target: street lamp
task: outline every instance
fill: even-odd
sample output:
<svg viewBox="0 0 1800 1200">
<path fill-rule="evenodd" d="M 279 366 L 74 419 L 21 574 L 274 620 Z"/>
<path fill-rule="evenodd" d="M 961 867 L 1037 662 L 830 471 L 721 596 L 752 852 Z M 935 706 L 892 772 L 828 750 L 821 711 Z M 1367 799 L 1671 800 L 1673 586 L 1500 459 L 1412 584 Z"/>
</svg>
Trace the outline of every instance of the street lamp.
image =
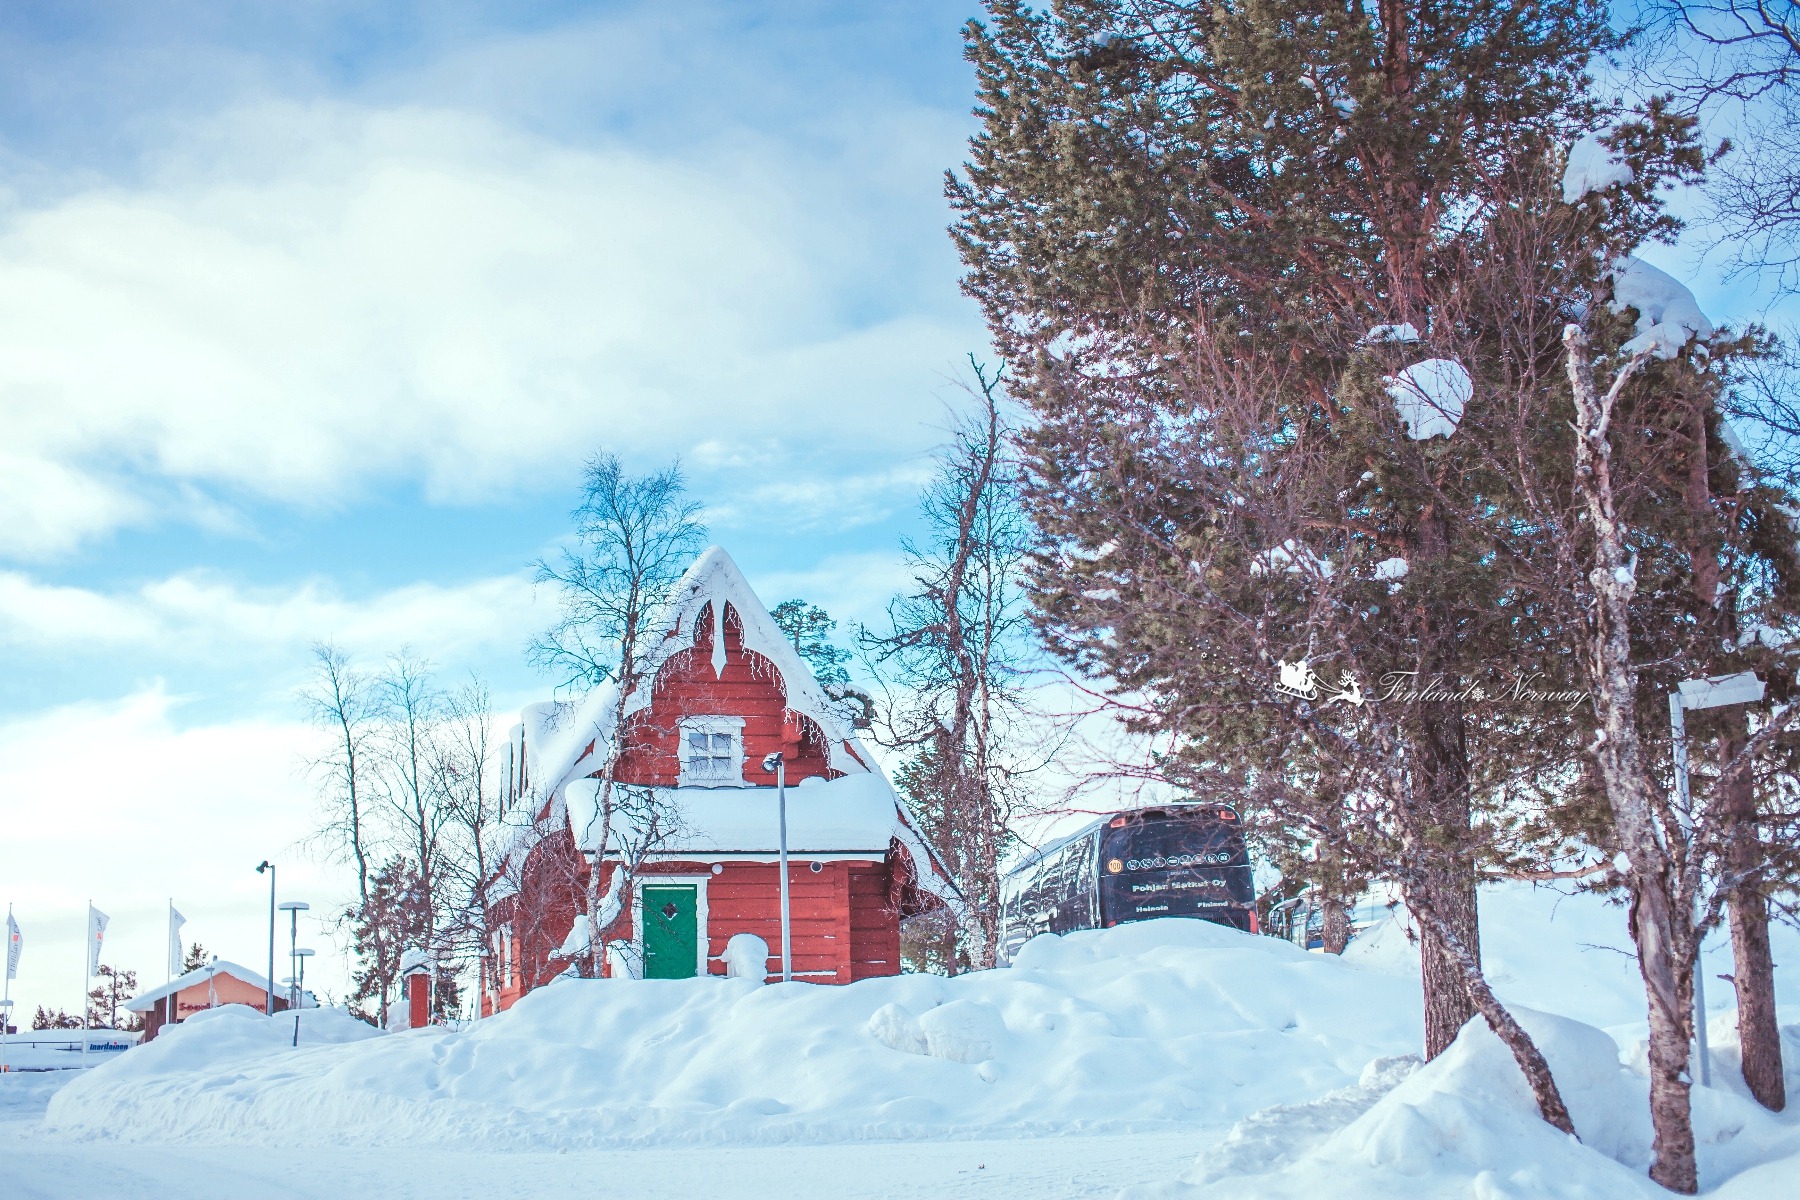
<svg viewBox="0 0 1800 1200">
<path fill-rule="evenodd" d="M 780 841 L 779 846 L 779 882 L 782 978 L 784 982 L 791 981 L 792 969 L 787 836 L 785 802 L 785 767 L 783 753 L 775 752 L 765 756 L 762 762 L 763 771 L 777 774 Z"/>
<path fill-rule="evenodd" d="M 286 901 L 278 905 L 279 909 L 290 912 L 290 975 L 298 974 L 294 964 L 297 946 L 297 912 L 308 910 L 310 905 L 302 901 Z M 290 1008 L 294 1007 L 296 1002 L 290 986 Z"/>
<path fill-rule="evenodd" d="M 259 874 L 268 871 L 270 883 L 270 893 L 267 984 L 266 1015 L 273 1017 L 274 983 L 273 969 L 275 938 L 276 906 L 275 896 L 276 870 L 275 865 L 265 859 L 256 869 Z"/>
<path fill-rule="evenodd" d="M 315 952 L 311 949 L 297 948 L 293 952 L 299 963 L 298 977 L 294 979 L 298 1000 L 294 1008 L 295 1023 L 294 1028 L 293 1046 L 297 1049 L 298 1035 L 300 1024 L 300 1011 L 304 1004 L 304 971 L 307 958 L 314 956 Z"/>
<path fill-rule="evenodd" d="M 1669 698 L 1674 764 L 1679 801 L 1684 812 L 1691 812 L 1691 802 L 1684 715 L 1684 710 L 1699 710 L 1760 701 L 1764 698 L 1765 684 L 1752 672 L 1742 672 L 1734 675 L 1681 681 Z M 1702 1086 L 1710 1086 L 1710 1069 L 1704 994 L 1703 932 L 1696 950 L 1694 977 L 1695 1030 Z M 1699 896 L 1696 892 L 1695 903 L 1698 910 Z"/>
</svg>

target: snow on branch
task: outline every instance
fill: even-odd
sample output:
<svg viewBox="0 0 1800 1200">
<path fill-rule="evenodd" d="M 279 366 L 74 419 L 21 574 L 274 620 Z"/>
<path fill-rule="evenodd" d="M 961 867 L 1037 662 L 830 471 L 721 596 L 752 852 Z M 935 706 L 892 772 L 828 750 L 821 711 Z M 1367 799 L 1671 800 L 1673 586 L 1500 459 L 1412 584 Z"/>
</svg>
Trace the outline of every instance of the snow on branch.
<svg viewBox="0 0 1800 1200">
<path fill-rule="evenodd" d="M 1702 312 L 1692 292 L 1684 285 L 1662 271 L 1639 259 L 1628 257 L 1614 263 L 1612 311 L 1617 314 L 1634 307 L 1639 313 L 1635 326 L 1639 334 L 1620 349 L 1627 358 L 1648 350 L 1665 362 L 1678 354 L 1691 338 L 1709 339 L 1715 331 L 1714 326 Z"/>
<path fill-rule="evenodd" d="M 1631 184 L 1636 179 L 1632 168 L 1603 143 L 1600 134 L 1590 133 L 1577 140 L 1570 149 L 1562 181 L 1564 203 L 1575 204 L 1589 194 L 1603 191 L 1609 186 Z"/>
<path fill-rule="evenodd" d="M 1473 391 L 1472 380 L 1465 368 L 1449 359 L 1428 359 L 1407 368 L 1385 382 L 1400 419 L 1407 427 L 1408 436 L 1416 442 L 1441 435 L 1447 439 L 1456 432 Z"/>
</svg>

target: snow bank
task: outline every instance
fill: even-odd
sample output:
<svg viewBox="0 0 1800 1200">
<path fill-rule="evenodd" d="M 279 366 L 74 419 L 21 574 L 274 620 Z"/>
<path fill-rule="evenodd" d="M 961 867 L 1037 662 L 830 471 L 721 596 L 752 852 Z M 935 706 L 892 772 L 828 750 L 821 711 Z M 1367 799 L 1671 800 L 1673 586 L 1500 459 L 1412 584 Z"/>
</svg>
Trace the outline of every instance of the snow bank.
<svg viewBox="0 0 1800 1200">
<path fill-rule="evenodd" d="M 1406 1195 L 1506 1200 L 1542 1197 L 1590 1200 L 1667 1195 L 1647 1179 L 1651 1142 L 1647 1084 L 1620 1067 L 1617 1044 L 1600 1029 L 1521 1007 L 1513 1010 L 1548 1060 L 1581 1141 L 1571 1140 L 1542 1121 L 1528 1086 L 1508 1050 L 1480 1019 L 1471 1021 L 1442 1056 L 1403 1079 L 1357 1116 L 1355 1102 L 1320 1109 L 1309 1122 L 1288 1122 L 1306 1148 L 1287 1165 L 1253 1153 L 1231 1159 L 1219 1152 L 1203 1156 L 1180 1184 L 1122 1192 L 1123 1197 L 1160 1196 L 1313 1200 L 1322 1194 L 1347 1200 L 1388 1200 L 1402 1186 Z M 1752 1166 L 1792 1151 L 1793 1132 L 1785 1123 L 1748 1101 L 1712 1089 L 1695 1089 L 1694 1119 L 1702 1186 L 1709 1187 Z M 1254 1129 L 1271 1118 L 1260 1113 L 1234 1130 L 1225 1144 L 1254 1145 Z M 1324 1128 L 1334 1116 L 1351 1118 L 1329 1134 Z"/>
<path fill-rule="evenodd" d="M 1448 439 L 1456 432 L 1473 392 L 1472 378 L 1460 364 L 1448 359 L 1428 359 L 1409 367 L 1387 380 L 1387 389 L 1411 439 L 1417 441 L 1441 435 Z"/>
<path fill-rule="evenodd" d="M 1691 291 L 1672 277 L 1642 260 L 1627 257 L 1614 264 L 1612 311 L 1616 314 L 1633 307 L 1640 313 L 1634 325 L 1639 335 L 1621 346 L 1621 353 L 1629 357 L 1649 349 L 1659 359 L 1670 360 L 1694 337 L 1708 339 L 1715 333 L 1714 327 L 1701 311 Z"/>
<path fill-rule="evenodd" d="M 1035 939 L 1020 951 L 1016 967 L 955 977 L 911 975 L 834 987 L 721 979 L 561 981 L 532 993 L 507 1013 L 457 1030 L 425 1029 L 338 1045 L 281 1045 L 282 1020 L 234 1014 L 213 1018 L 92 1072 L 53 1098 L 45 1120 L 50 1130 L 154 1141 L 168 1139 L 285 1145 L 330 1142 L 584 1147 L 655 1142 L 756 1142 L 1187 1129 L 1222 1126 L 1268 1106 L 1355 1085 L 1371 1059 L 1414 1052 L 1422 1034 L 1415 984 L 1198 920 L 1164 920 Z"/>
<path fill-rule="evenodd" d="M 1589 133 L 1576 141 L 1570 150 L 1562 181 L 1564 203 L 1577 203 L 1589 193 L 1604 191 L 1607 187 L 1632 183 L 1635 179 L 1634 170 L 1601 142 L 1600 134 Z"/>
<path fill-rule="evenodd" d="M 1483 968 L 1502 1001 L 1560 1014 L 1604 1029 L 1624 1048 L 1646 1035 L 1646 1001 L 1623 906 L 1591 892 L 1566 895 L 1553 887 L 1520 882 L 1486 884 L 1479 891 Z M 1418 947 L 1408 936 L 1408 915 L 1399 907 L 1392 918 L 1355 937 L 1342 957 L 1348 965 L 1416 980 L 1419 974 Z M 1714 931 L 1704 944 L 1708 1008 L 1714 1020 L 1735 1008 L 1732 987 L 1716 978 L 1733 971 L 1730 941 L 1723 931 Z M 1771 923 L 1770 936 L 1776 963 L 1800 962 L 1800 932 L 1782 923 Z M 1777 970 L 1777 1004 L 1794 1007 L 1792 1020 L 1800 1022 L 1800 971 Z"/>
</svg>

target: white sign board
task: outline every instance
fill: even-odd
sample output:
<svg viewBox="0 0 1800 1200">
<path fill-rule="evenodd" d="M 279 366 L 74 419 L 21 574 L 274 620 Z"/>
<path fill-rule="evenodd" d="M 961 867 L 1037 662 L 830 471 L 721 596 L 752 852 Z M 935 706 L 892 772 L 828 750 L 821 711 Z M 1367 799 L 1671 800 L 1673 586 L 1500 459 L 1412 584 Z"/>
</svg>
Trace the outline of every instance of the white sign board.
<svg viewBox="0 0 1800 1200">
<path fill-rule="evenodd" d="M 1693 710 L 1760 701 L 1764 698 L 1765 684 L 1752 672 L 1743 672 L 1733 675 L 1681 681 L 1678 685 L 1683 707 Z"/>
</svg>

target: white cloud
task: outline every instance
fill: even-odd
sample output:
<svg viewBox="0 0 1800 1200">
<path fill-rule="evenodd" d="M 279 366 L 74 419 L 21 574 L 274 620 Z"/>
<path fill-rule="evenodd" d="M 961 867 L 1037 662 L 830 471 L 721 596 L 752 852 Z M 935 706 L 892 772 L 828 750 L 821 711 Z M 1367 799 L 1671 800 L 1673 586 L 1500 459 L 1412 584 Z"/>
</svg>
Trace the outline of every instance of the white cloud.
<svg viewBox="0 0 1800 1200">
<path fill-rule="evenodd" d="M 90 187 L 42 208 L 11 210 L 0 225 L 0 422 L 9 430 L 0 479 L 0 555 L 53 555 L 108 529 L 174 516 L 208 519 L 209 503 L 246 496 L 327 508 L 352 503 L 367 486 L 417 479 L 432 501 L 469 503 L 562 477 L 600 443 L 657 454 L 759 438 L 832 470 L 873 447 L 881 460 L 922 447 L 933 376 L 980 335 L 971 310 L 946 299 L 938 315 L 892 311 L 858 246 L 894 236 L 893 227 L 841 204 L 829 159 L 800 161 L 765 143 L 706 149 L 683 161 L 617 146 L 572 150 L 463 112 L 407 107 L 380 110 L 325 102 L 247 106 L 184 129 L 140 187 Z M 940 129 L 888 128 L 884 137 L 937 142 Z"/>
<path fill-rule="evenodd" d="M 0 839 L 0 871 L 25 939 L 19 977 L 11 990 L 23 1025 L 38 1004 L 78 1011 L 87 901 L 110 915 L 104 960 L 138 972 L 143 987 L 162 983 L 168 899 L 189 919 L 184 935 L 226 958 L 252 966 L 266 962 L 268 882 L 253 869 L 264 857 L 276 860 L 283 898 L 304 898 L 314 906 L 300 932 L 321 954 L 315 961 L 326 985 L 341 995 L 346 974 L 315 919 L 348 899 L 341 872 L 324 869 L 294 848 L 308 831 L 313 798 L 294 765 L 314 735 L 298 724 L 244 722 L 178 731 L 172 720 L 175 703 L 157 686 L 116 701 L 82 703 L 0 723 L 0 811 L 6 812 L 6 836 Z"/>
<path fill-rule="evenodd" d="M 245 587 L 206 571 L 184 572 L 128 591 L 106 592 L 43 583 L 24 573 L 0 571 L 0 642 L 45 657 L 124 650 L 146 651 L 169 663 L 209 662 L 239 668 L 268 658 L 297 663 L 310 643 L 328 638 L 356 653 L 374 656 L 412 642 L 437 659 L 457 659 L 476 649 L 497 646 L 515 653 L 527 635 L 548 622 L 554 599 L 535 592 L 527 575 L 509 575 L 475 580 L 455 586 L 415 583 L 362 599 L 347 598 L 327 581 L 314 579 L 289 589 Z"/>
</svg>

